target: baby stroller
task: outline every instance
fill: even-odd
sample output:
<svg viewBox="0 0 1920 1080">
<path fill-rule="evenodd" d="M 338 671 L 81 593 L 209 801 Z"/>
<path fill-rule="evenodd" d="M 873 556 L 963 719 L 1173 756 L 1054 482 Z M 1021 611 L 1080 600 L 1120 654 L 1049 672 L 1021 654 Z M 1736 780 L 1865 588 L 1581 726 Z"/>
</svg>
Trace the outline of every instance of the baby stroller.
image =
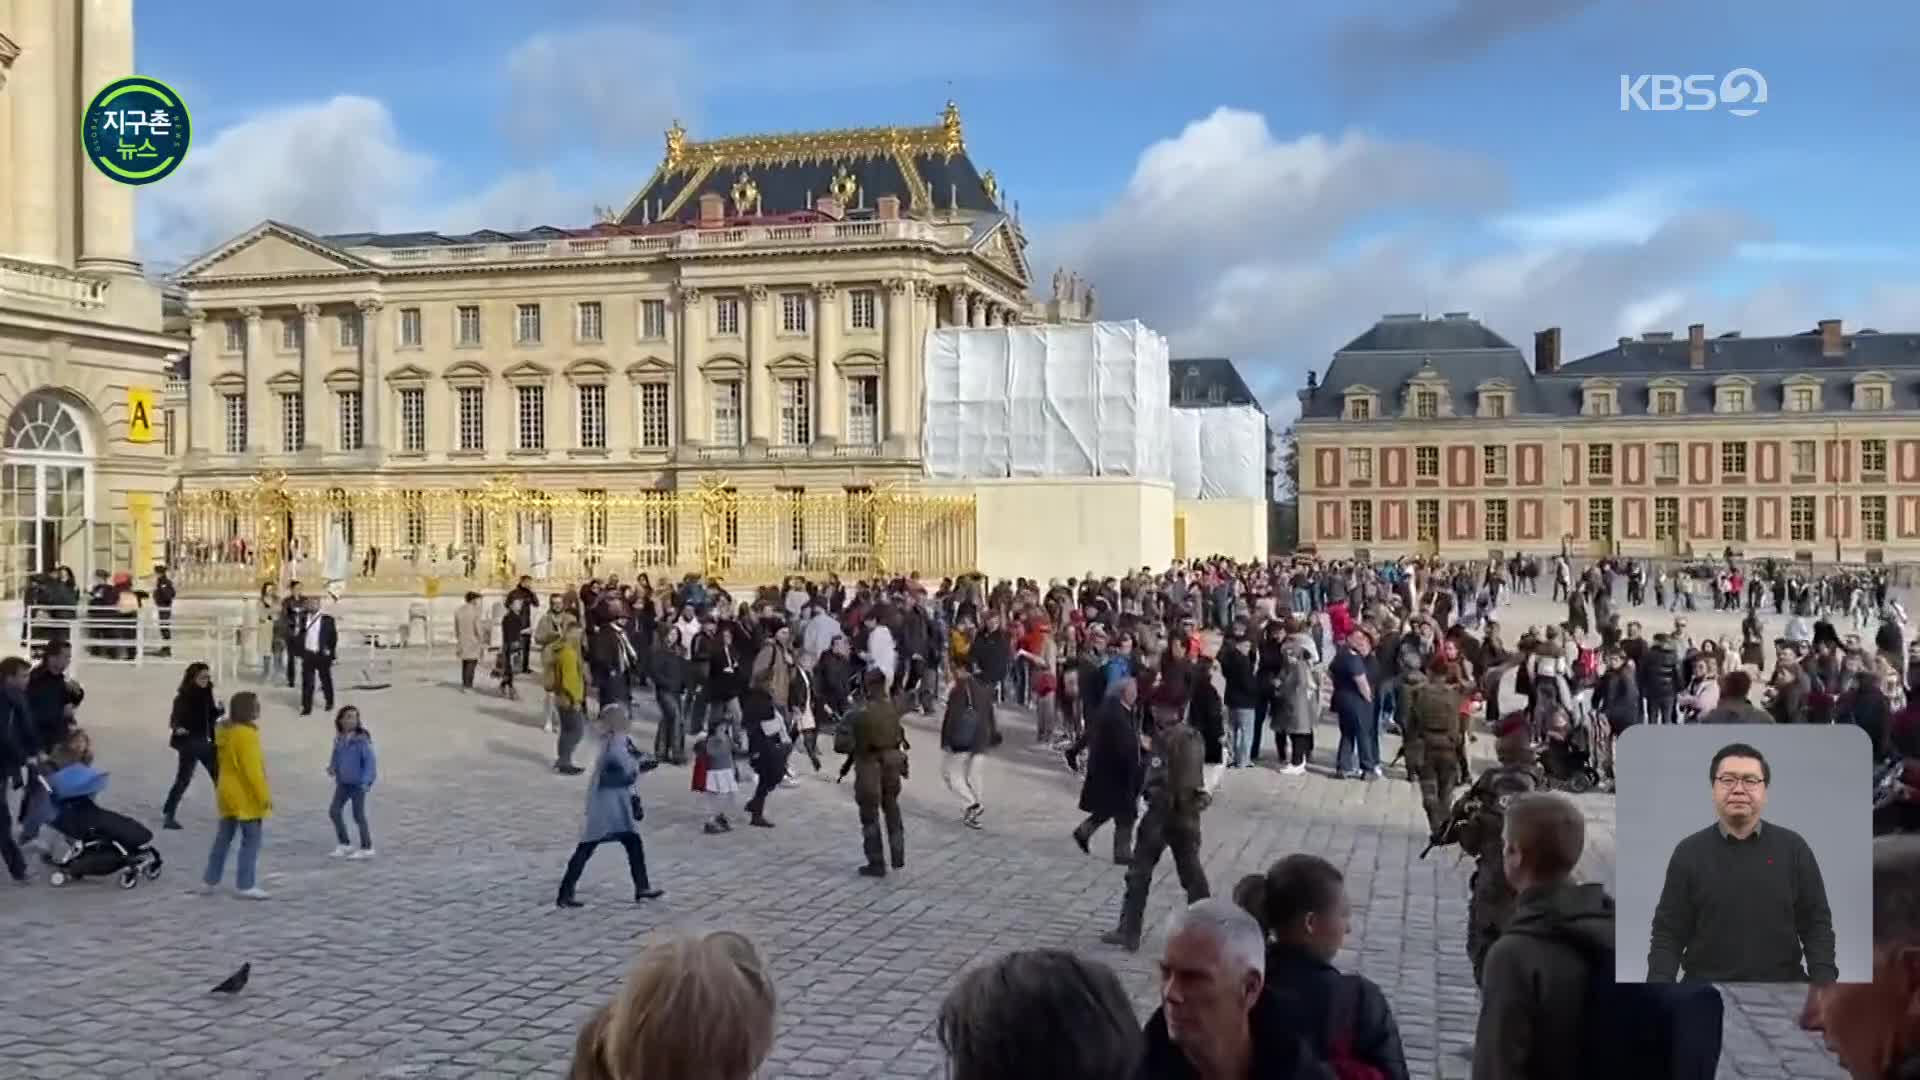
<svg viewBox="0 0 1920 1080">
<path fill-rule="evenodd" d="M 1546 777 L 1548 789 L 1581 794 L 1600 787 L 1611 766 L 1610 751 L 1611 741 L 1605 718 L 1590 707 L 1590 691 L 1581 691 L 1570 707 L 1554 706 L 1546 721 L 1543 741 L 1536 747 L 1537 759 Z"/>
<path fill-rule="evenodd" d="M 51 827 L 69 839 L 69 850 L 54 859 L 47 884 L 58 887 L 73 879 L 117 875 L 121 889 L 132 889 L 143 880 L 156 880 L 162 873 L 163 861 L 158 851 L 152 847 L 153 833 L 132 818 L 99 807 L 93 799 L 106 788 L 107 774 L 88 765 L 74 763 L 45 778 L 52 809 Z"/>
</svg>

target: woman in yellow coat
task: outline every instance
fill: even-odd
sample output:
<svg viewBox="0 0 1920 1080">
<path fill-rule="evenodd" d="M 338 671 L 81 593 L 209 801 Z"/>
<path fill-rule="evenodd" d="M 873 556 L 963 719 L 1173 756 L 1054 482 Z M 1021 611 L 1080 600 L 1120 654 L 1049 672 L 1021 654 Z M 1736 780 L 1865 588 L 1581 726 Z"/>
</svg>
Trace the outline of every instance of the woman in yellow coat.
<svg viewBox="0 0 1920 1080">
<path fill-rule="evenodd" d="M 232 696 L 226 720 L 218 725 L 214 738 L 218 763 L 217 804 L 220 819 L 203 879 L 207 892 L 217 888 L 223 876 L 229 848 L 236 832 L 241 839 L 235 874 L 235 885 L 238 896 L 261 901 L 270 895 L 256 885 L 256 871 L 264 821 L 271 814 L 272 804 L 257 723 L 260 707 L 257 694 L 242 691 Z"/>
</svg>

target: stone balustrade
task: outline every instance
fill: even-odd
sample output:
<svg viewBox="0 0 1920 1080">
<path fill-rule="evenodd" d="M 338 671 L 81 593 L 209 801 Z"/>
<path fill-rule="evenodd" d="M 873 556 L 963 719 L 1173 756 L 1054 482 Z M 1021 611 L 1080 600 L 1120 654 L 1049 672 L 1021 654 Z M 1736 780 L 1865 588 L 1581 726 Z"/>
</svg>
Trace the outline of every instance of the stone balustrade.
<svg viewBox="0 0 1920 1080">
<path fill-rule="evenodd" d="M 108 282 L 102 279 L 57 267 L 0 257 L 0 299 L 15 299 L 67 305 L 76 308 L 92 310 L 104 307 L 107 300 Z"/>
<path fill-rule="evenodd" d="M 714 229 L 688 229 L 670 235 L 581 237 L 549 240 L 396 248 L 359 247 L 350 250 L 371 262 L 386 265 L 433 265 L 631 257 L 675 252 L 893 241 L 914 241 L 946 245 L 964 243 L 970 237 L 969 225 L 906 220 L 876 220 L 769 225 L 748 225 Z"/>
</svg>

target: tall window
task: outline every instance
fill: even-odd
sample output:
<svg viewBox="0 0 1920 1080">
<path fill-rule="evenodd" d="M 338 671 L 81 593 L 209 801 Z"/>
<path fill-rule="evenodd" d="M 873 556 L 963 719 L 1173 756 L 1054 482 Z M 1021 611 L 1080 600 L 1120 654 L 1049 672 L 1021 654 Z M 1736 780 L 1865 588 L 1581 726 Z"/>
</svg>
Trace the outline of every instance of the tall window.
<svg viewBox="0 0 1920 1080">
<path fill-rule="evenodd" d="M 1505 499 L 1486 499 L 1483 508 L 1484 540 L 1489 543 L 1507 543 L 1509 538 L 1508 503 Z"/>
<path fill-rule="evenodd" d="M 1816 496 L 1792 496 L 1789 507 L 1789 524 L 1791 541 L 1798 543 L 1812 543 L 1817 539 L 1816 524 Z"/>
<path fill-rule="evenodd" d="M 1748 504 L 1746 498 L 1736 497 L 1722 497 L 1721 502 L 1721 513 L 1722 539 L 1730 543 L 1738 542 L 1745 543 L 1748 538 Z"/>
<path fill-rule="evenodd" d="M 169 409 L 163 411 L 163 421 L 164 455 L 170 458 L 175 456 L 177 451 L 176 428 L 176 410 Z"/>
<path fill-rule="evenodd" d="M 1437 447 L 1431 446 L 1421 446 L 1415 448 L 1415 477 L 1419 479 L 1437 479 L 1439 475 L 1439 452 Z"/>
<path fill-rule="evenodd" d="M 601 303 L 596 301 L 587 301 L 578 303 L 576 314 L 576 330 L 577 340 L 587 343 L 595 343 L 603 340 L 603 312 Z"/>
<path fill-rule="evenodd" d="M 1654 538 L 1658 541 L 1674 540 L 1678 535 L 1679 511 L 1679 501 L 1677 497 L 1664 496 L 1654 499 Z"/>
<path fill-rule="evenodd" d="M 1875 543 L 1883 543 L 1887 541 L 1887 497 L 1883 495 L 1868 495 L 1861 498 L 1861 513 L 1862 537 L 1864 541 Z"/>
<path fill-rule="evenodd" d="M 1356 543 L 1371 543 L 1374 538 L 1373 503 L 1368 500 L 1353 500 L 1348 505 L 1348 529 L 1351 540 Z"/>
<path fill-rule="evenodd" d="M 738 336 L 740 332 L 740 300 L 735 297 L 720 297 L 715 300 L 715 334 L 722 336 Z"/>
<path fill-rule="evenodd" d="M 806 532 L 804 487 L 778 487 L 776 492 L 786 503 L 784 531 L 785 550 L 797 556 L 805 552 Z"/>
<path fill-rule="evenodd" d="M 1613 446 L 1609 444 L 1591 444 L 1588 448 L 1588 478 L 1593 479 L 1611 479 L 1613 475 Z"/>
<path fill-rule="evenodd" d="M 423 453 L 426 449 L 426 413 L 424 387 L 407 387 L 399 390 L 399 404 L 402 451 L 409 453 Z"/>
<path fill-rule="evenodd" d="M 1415 414 L 1418 419 L 1432 419 L 1437 418 L 1439 410 L 1439 392 L 1428 390 L 1415 391 Z"/>
<path fill-rule="evenodd" d="M 1587 507 L 1588 539 L 1592 542 L 1610 542 L 1614 537 L 1613 500 L 1608 497 L 1589 498 Z"/>
<path fill-rule="evenodd" d="M 518 344 L 537 344 L 542 340 L 541 313 L 540 305 L 536 303 L 525 303 L 516 306 L 515 339 Z"/>
<path fill-rule="evenodd" d="M 878 444 L 880 431 L 880 407 L 879 378 L 875 376 L 855 376 L 847 380 L 848 399 L 847 436 L 850 445 L 870 446 Z"/>
<path fill-rule="evenodd" d="M 1811 477 L 1817 472 L 1817 443 L 1813 440 L 1796 440 L 1791 445 L 1791 475 L 1795 477 Z"/>
<path fill-rule="evenodd" d="M 456 309 L 456 343 L 461 346 L 479 346 L 482 342 L 481 308 L 477 305 L 462 305 Z"/>
<path fill-rule="evenodd" d="M 1416 500 L 1415 514 L 1416 540 L 1424 544 L 1433 544 L 1439 541 L 1439 501 L 1432 499 Z"/>
<path fill-rule="evenodd" d="M 427 517 L 421 493 L 417 491 L 403 491 L 402 495 L 404 511 L 403 516 L 403 543 L 413 546 L 424 545 L 427 541 Z"/>
<path fill-rule="evenodd" d="M 471 452 L 485 451 L 485 391 L 483 387 L 473 386 L 457 387 L 457 446 L 460 451 Z"/>
<path fill-rule="evenodd" d="M 866 289 L 860 289 L 849 292 L 849 317 L 851 327 L 856 330 L 874 330 L 877 326 L 877 303 L 875 291 Z"/>
<path fill-rule="evenodd" d="M 1747 443 L 1730 441 L 1721 443 L 1721 471 L 1724 478 L 1743 478 L 1747 472 Z"/>
<path fill-rule="evenodd" d="M 363 448 L 363 417 L 361 392 L 357 390 L 343 390 L 338 392 L 336 400 L 339 449 L 343 451 L 357 451 Z"/>
<path fill-rule="evenodd" d="M 305 443 L 305 433 L 304 400 L 300 392 L 287 392 L 279 394 L 282 425 L 282 451 L 286 453 L 294 453 L 299 451 Z"/>
<path fill-rule="evenodd" d="M 1816 407 L 1817 393 L 1815 388 L 1807 386 L 1797 386 L 1788 388 L 1787 405 L 1787 410 L 1795 412 L 1809 412 L 1814 411 Z"/>
<path fill-rule="evenodd" d="M 780 379 L 779 398 L 780 443 L 789 446 L 803 446 L 812 442 L 810 388 L 807 379 Z"/>
<path fill-rule="evenodd" d="M 402 308 L 399 314 L 399 347 L 420 347 L 423 343 L 423 322 L 421 308 Z"/>
<path fill-rule="evenodd" d="M 299 318 L 288 318 L 282 321 L 282 351 L 297 352 L 301 351 L 304 340 L 304 321 Z"/>
<path fill-rule="evenodd" d="M 712 414 L 712 443 L 722 446 L 740 446 L 742 439 L 742 416 L 743 412 L 742 383 L 737 380 L 719 380 L 712 384 L 713 409 Z"/>
<path fill-rule="evenodd" d="M 230 454 L 244 453 L 247 448 L 247 399 L 243 393 L 229 393 L 224 395 L 224 439 L 225 451 Z"/>
<path fill-rule="evenodd" d="M 785 333 L 806 333 L 808 329 L 809 300 L 805 293 L 789 292 L 781 295 L 781 330 Z"/>
<path fill-rule="evenodd" d="M 599 548 L 608 545 L 608 527 L 607 494 L 605 490 L 587 489 L 579 492 L 585 503 L 585 509 L 582 516 L 580 534 L 581 541 L 585 546 Z"/>
<path fill-rule="evenodd" d="M 224 351 L 228 353 L 241 353 L 245 351 L 246 343 L 246 334 L 245 319 L 224 319 L 225 345 Z"/>
<path fill-rule="evenodd" d="M 607 444 L 606 387 L 601 384 L 589 384 L 576 387 L 578 444 L 583 449 L 605 449 Z"/>
<path fill-rule="evenodd" d="M 464 492 L 461 520 L 461 543 L 478 548 L 486 543 L 486 512 L 483 506 L 478 505 L 475 492 Z"/>
<path fill-rule="evenodd" d="M 339 346 L 344 349 L 358 348 L 361 343 L 363 328 L 363 317 L 358 311 L 342 313 L 339 318 L 339 329 L 338 338 Z"/>
<path fill-rule="evenodd" d="M 1656 480 L 1678 480 L 1680 473 L 1680 445 L 1675 442 L 1665 442 L 1654 445 L 1654 468 L 1653 475 Z"/>
<path fill-rule="evenodd" d="M 1656 415 L 1667 416 L 1677 415 L 1680 410 L 1680 391 L 1671 389 L 1662 389 L 1656 391 L 1654 395 L 1654 411 Z"/>
<path fill-rule="evenodd" d="M 872 489 L 864 486 L 850 486 L 845 489 L 846 509 L 846 542 L 851 545 L 866 545 L 872 543 L 873 534 L 872 499 Z"/>
<path fill-rule="evenodd" d="M 637 390 L 638 426 L 639 446 L 644 449 L 667 449 L 670 444 L 670 401 L 669 384 L 662 382 L 641 383 Z"/>
<path fill-rule="evenodd" d="M 516 448 L 525 451 L 537 451 L 546 449 L 545 430 L 546 412 L 545 408 L 544 387 L 537 385 L 516 386 L 517 419 L 516 430 L 517 437 Z"/>
<path fill-rule="evenodd" d="M 1371 482 L 1373 478 L 1373 452 L 1371 448 L 1350 448 L 1347 452 L 1347 480 L 1358 482 Z"/>
<path fill-rule="evenodd" d="M 646 340 L 660 340 L 666 338 L 666 304 L 664 300 L 656 299 L 645 299 L 640 302 L 641 326 L 641 337 Z"/>
<path fill-rule="evenodd" d="M 1489 445 L 1483 448 L 1483 471 L 1486 478 L 1493 479 L 1503 479 L 1508 476 L 1509 454 L 1507 446 Z"/>
<path fill-rule="evenodd" d="M 1883 478 L 1887 470 L 1888 448 L 1887 440 L 1882 439 L 1865 439 L 1860 442 L 1861 452 L 1861 471 L 1863 479 Z"/>
</svg>

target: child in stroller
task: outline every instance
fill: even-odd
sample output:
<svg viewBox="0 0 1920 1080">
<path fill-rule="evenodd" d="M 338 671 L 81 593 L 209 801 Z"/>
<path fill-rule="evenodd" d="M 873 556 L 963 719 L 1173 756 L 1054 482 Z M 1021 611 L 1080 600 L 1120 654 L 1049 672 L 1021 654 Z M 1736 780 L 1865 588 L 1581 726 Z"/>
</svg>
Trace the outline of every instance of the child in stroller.
<svg viewBox="0 0 1920 1080">
<path fill-rule="evenodd" d="M 1611 769 L 1611 740 L 1606 718 L 1590 707 L 1590 691 L 1580 691 L 1570 706 L 1555 705 L 1548 716 L 1543 740 L 1535 751 L 1550 790 L 1563 790 L 1578 794 L 1600 788 Z"/>
<path fill-rule="evenodd" d="M 106 788 L 108 775 L 92 766 L 90 751 L 82 751 L 81 759 L 35 779 L 44 786 L 52 818 L 46 823 L 69 840 L 68 850 L 54 858 L 47 882 L 55 887 L 85 877 L 103 877 L 117 874 L 122 888 L 133 888 L 143 881 L 159 878 L 164 860 L 151 845 L 153 833 L 134 819 L 99 807 L 94 799 Z"/>
</svg>

